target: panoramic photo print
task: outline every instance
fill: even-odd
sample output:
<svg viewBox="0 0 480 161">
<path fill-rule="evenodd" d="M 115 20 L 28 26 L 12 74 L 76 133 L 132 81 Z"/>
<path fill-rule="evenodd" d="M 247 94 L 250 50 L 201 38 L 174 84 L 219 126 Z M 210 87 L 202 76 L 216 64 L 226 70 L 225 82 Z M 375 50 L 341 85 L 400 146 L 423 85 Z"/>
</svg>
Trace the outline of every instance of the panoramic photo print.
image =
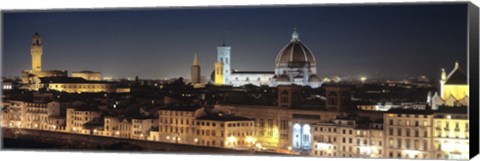
<svg viewBox="0 0 480 161">
<path fill-rule="evenodd" d="M 3 149 L 14 150 L 174 153 L 291 156 L 307 156 L 323 158 L 390 158 L 413 159 L 469 159 L 469 125 L 468 40 L 468 3 L 434 3 L 430 4 L 411 4 L 267 6 L 116 9 L 52 10 L 3 11 L 2 100 L 0 105 Z"/>
</svg>

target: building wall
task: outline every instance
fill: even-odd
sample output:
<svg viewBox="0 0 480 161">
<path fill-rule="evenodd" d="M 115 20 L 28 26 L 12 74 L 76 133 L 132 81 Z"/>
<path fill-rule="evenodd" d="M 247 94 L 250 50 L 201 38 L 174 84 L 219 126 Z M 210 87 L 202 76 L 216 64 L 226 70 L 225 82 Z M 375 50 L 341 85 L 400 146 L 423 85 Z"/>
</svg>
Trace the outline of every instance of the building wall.
<svg viewBox="0 0 480 161">
<path fill-rule="evenodd" d="M 451 94 L 455 99 L 459 100 L 465 98 L 463 97 L 468 97 L 469 93 L 469 89 L 468 84 L 462 85 L 455 85 L 445 84 L 447 85 L 443 85 L 443 90 L 442 97 L 444 100 L 448 98 Z"/>
<path fill-rule="evenodd" d="M 88 129 L 83 129 L 83 125 L 94 119 L 98 119 L 100 117 L 101 113 L 102 112 L 90 110 L 77 110 L 73 108 L 67 108 L 66 117 L 66 122 L 67 120 L 66 127 L 66 131 L 68 132 L 85 134 L 89 134 L 92 132 Z"/>
<path fill-rule="evenodd" d="M 255 128 L 257 143 L 261 144 L 263 147 L 270 148 L 278 148 L 286 150 L 287 149 L 292 148 L 292 129 L 294 124 L 309 124 L 313 123 L 317 121 L 322 121 L 331 120 L 340 115 L 340 113 L 333 111 L 307 110 L 303 110 L 297 109 L 296 110 L 294 106 L 290 108 L 281 108 L 274 106 L 247 106 L 240 105 L 236 106 L 232 105 L 220 105 L 219 108 L 223 108 L 228 109 L 233 113 L 243 116 L 251 118 L 255 120 Z M 318 119 L 312 119 L 294 118 L 294 115 L 299 116 L 318 116 Z"/>
<path fill-rule="evenodd" d="M 195 130 L 194 126 L 195 122 L 194 123 L 195 117 L 195 111 L 185 111 L 163 110 L 159 110 L 159 140 L 164 142 L 179 143 L 185 143 L 189 144 L 193 143 L 194 139 L 193 137 Z"/>
<path fill-rule="evenodd" d="M 215 65 L 214 75 L 215 79 L 215 85 L 223 85 L 225 84 L 224 73 L 224 64 L 221 62 L 217 62 L 213 65 Z"/>
<path fill-rule="evenodd" d="M 102 92 L 111 93 L 116 92 L 116 85 L 107 83 L 49 83 L 48 86 L 49 89 L 54 90 L 70 93 L 94 92 Z"/>
<path fill-rule="evenodd" d="M 386 140 L 386 158 L 415 158 L 420 159 L 429 158 L 429 159 L 433 158 L 432 153 L 433 155 L 432 122 L 432 114 L 399 114 L 389 113 L 384 115 L 384 121 Z"/>
<path fill-rule="evenodd" d="M 230 82 L 231 78 L 230 76 L 231 72 L 231 59 L 230 55 L 231 47 L 222 45 L 224 46 L 221 46 L 217 47 L 217 62 L 221 62 L 223 64 L 222 69 L 223 78 L 222 82 L 225 83 L 226 83 Z"/>
<path fill-rule="evenodd" d="M 434 147 L 435 151 L 434 158 L 437 159 L 468 159 L 469 155 L 469 122 L 467 114 L 450 114 L 444 113 L 442 114 L 435 114 L 433 121 L 435 125 L 433 134 L 434 140 Z"/>
<path fill-rule="evenodd" d="M 148 137 L 149 133 L 152 128 L 154 128 L 158 127 L 158 119 L 132 119 L 131 136 L 131 138 L 135 139 L 146 140 Z"/>
<path fill-rule="evenodd" d="M 264 73 L 266 74 L 260 73 L 232 73 L 230 77 L 231 78 L 229 84 L 230 84 L 235 87 L 243 86 L 248 84 L 252 84 L 258 86 L 266 85 L 269 86 L 273 85 L 272 82 L 273 82 L 272 79 L 274 75 L 272 72 L 272 74 Z"/>
</svg>

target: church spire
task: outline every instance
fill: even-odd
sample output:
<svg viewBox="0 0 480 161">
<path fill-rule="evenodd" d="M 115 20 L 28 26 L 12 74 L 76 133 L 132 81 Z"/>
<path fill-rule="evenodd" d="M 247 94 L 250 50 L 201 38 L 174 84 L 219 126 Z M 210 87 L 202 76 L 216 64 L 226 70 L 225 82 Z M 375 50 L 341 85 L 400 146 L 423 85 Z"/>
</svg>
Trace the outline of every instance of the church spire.
<svg viewBox="0 0 480 161">
<path fill-rule="evenodd" d="M 441 76 L 441 80 L 444 81 L 446 80 L 446 72 L 444 68 L 442 68 L 441 71 L 442 71 Z"/>
<path fill-rule="evenodd" d="M 292 39 L 291 40 L 292 42 L 296 41 L 300 41 L 298 32 L 297 31 L 296 27 L 295 27 L 293 32 L 292 35 Z"/>
<path fill-rule="evenodd" d="M 197 53 L 195 53 L 194 58 L 193 65 L 198 65 L 198 58 Z"/>
</svg>

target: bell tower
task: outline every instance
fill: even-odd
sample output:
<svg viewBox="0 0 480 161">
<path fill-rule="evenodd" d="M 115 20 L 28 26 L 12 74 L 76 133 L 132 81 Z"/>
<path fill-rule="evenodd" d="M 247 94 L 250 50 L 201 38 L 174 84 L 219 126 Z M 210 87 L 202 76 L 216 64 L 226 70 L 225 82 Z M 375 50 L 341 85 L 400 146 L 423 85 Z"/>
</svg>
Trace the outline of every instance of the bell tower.
<svg viewBox="0 0 480 161">
<path fill-rule="evenodd" d="M 219 62 L 223 64 L 222 67 L 223 68 L 222 75 L 222 84 L 230 84 L 230 76 L 231 72 L 230 63 L 230 55 L 231 47 L 226 45 L 223 43 L 222 45 L 217 47 L 217 62 Z"/>
<path fill-rule="evenodd" d="M 42 44 L 40 35 L 37 33 L 35 33 L 32 38 L 31 52 L 32 60 L 32 71 L 35 72 L 42 71 L 42 62 L 41 58 L 43 53 Z"/>
</svg>

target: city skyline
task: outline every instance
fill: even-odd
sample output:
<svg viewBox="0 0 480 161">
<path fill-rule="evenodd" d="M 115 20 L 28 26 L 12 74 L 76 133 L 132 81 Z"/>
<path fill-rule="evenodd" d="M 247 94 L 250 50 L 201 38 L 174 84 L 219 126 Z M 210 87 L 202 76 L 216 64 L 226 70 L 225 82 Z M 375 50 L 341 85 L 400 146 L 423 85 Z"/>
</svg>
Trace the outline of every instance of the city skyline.
<svg viewBox="0 0 480 161">
<path fill-rule="evenodd" d="M 216 47 L 224 42 L 232 48 L 232 69 L 251 71 L 274 71 L 274 58 L 282 47 L 289 42 L 293 28 L 297 28 L 301 41 L 310 48 L 318 61 L 317 69 L 320 78 L 336 76 L 357 78 L 362 75 L 372 78 L 397 79 L 402 78 L 406 75 L 413 76 L 426 75 L 435 80 L 443 68 L 449 70 L 453 68 L 454 61 L 459 61 L 462 69 L 466 70 L 466 10 L 464 5 L 410 5 L 388 6 L 378 5 L 340 6 L 266 7 L 240 8 L 187 8 L 128 10 L 100 10 L 29 12 L 12 12 L 4 13 L 3 77 L 19 76 L 22 69 L 30 69 L 29 53 L 31 37 L 36 31 L 42 35 L 44 53 L 43 57 L 44 69 L 64 69 L 70 72 L 85 70 L 100 71 L 107 77 L 131 78 L 138 76 L 142 78 L 159 79 L 167 77 L 183 77 L 188 79 L 194 53 L 198 53 L 199 63 L 202 68 L 202 76 L 208 78 L 213 70 L 216 54 Z"/>
</svg>

